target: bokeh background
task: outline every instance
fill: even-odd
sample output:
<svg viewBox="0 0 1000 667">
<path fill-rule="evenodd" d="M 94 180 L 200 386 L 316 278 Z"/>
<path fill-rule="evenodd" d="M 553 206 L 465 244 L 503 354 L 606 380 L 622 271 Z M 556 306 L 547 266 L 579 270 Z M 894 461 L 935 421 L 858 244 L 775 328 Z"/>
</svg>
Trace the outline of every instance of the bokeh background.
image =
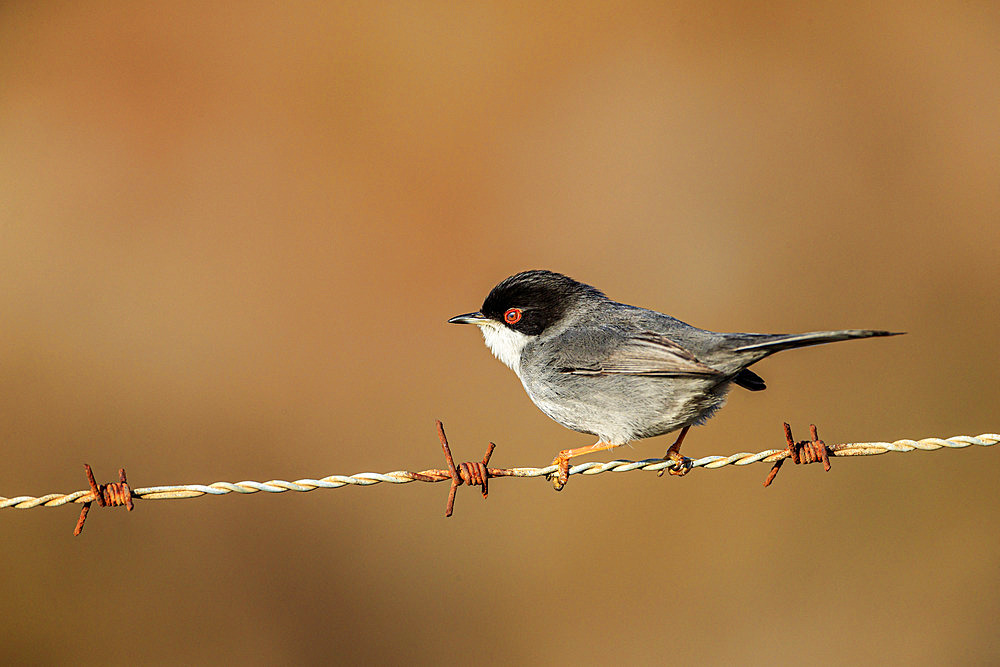
<svg viewBox="0 0 1000 667">
<path fill-rule="evenodd" d="M 656 308 L 708 329 L 767 332 L 870 326 L 910 332 L 908 336 L 782 353 L 754 367 L 770 384 L 766 393 L 733 392 L 726 410 L 688 436 L 684 453 L 699 456 L 781 447 L 783 419 L 802 437 L 814 421 L 828 443 L 997 432 L 1000 365 L 1000 13 L 993 2 L 806 5 L 725 3 L 131 3 L 0 3 L 0 495 L 35 495 L 84 489 L 83 461 L 109 482 L 124 464 L 134 485 L 281 479 L 441 466 L 433 420 L 443 419 L 459 459 L 475 459 L 493 439 L 496 466 L 546 465 L 557 450 L 591 443 L 542 416 L 473 329 L 448 326 L 447 317 L 474 309 L 499 279 L 526 268 L 552 268 L 599 286 L 616 299 Z M 443 519 L 446 486 L 419 484 L 138 504 L 136 512 L 94 510 L 82 537 L 71 537 L 78 507 L 2 512 L 0 657 L 8 664 L 443 662 L 761 664 L 983 664 L 1000 662 L 999 450 L 979 449 L 834 461 L 833 471 L 790 467 L 765 491 L 766 465 L 663 478 L 647 473 L 574 479 L 560 495 L 541 480 L 497 480 L 487 501 L 463 488 L 453 519 Z M 662 437 L 619 452 L 628 459 L 658 456 L 671 441 Z"/>
</svg>

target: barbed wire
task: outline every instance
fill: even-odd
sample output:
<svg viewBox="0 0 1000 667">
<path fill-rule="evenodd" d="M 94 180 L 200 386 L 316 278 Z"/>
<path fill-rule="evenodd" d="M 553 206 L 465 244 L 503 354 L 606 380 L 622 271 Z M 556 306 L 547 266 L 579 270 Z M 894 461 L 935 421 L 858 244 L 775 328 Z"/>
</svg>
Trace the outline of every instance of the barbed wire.
<svg viewBox="0 0 1000 667">
<path fill-rule="evenodd" d="M 206 485 L 198 484 L 169 485 L 129 488 L 122 468 L 119 483 L 100 485 L 95 482 L 89 466 L 85 466 L 91 488 L 64 494 L 57 493 L 35 496 L 0 497 L 0 509 L 29 509 L 39 507 L 57 507 L 68 504 L 84 504 L 75 534 L 79 534 L 91 503 L 97 502 L 101 505 L 127 505 L 131 511 L 133 499 L 150 500 L 181 499 L 212 495 L 299 492 L 355 486 L 370 486 L 382 483 L 398 484 L 451 481 L 446 517 L 452 514 L 456 488 L 463 484 L 483 487 L 483 496 L 487 496 L 489 479 L 500 477 L 548 477 L 559 472 L 556 464 L 543 467 L 489 468 L 487 464 L 495 446 L 492 442 L 482 462 L 455 464 L 441 422 L 436 422 L 448 469 L 431 469 L 415 472 L 401 470 L 382 473 L 364 472 L 351 475 L 330 475 L 319 479 L 305 478 L 292 481 L 281 480 L 228 482 L 222 481 Z M 725 456 L 708 456 L 696 459 L 685 459 L 679 464 L 671 460 L 653 459 L 582 463 L 569 469 L 569 475 L 591 476 L 609 472 L 620 473 L 638 470 L 660 472 L 680 466 L 712 470 L 730 466 L 744 466 L 756 463 L 774 463 L 764 486 L 770 484 L 784 460 L 791 458 L 797 463 L 823 462 L 829 471 L 829 458 L 881 455 L 890 452 L 932 451 L 944 448 L 959 449 L 971 446 L 992 446 L 1000 442 L 1000 435 L 993 433 L 945 438 L 906 439 L 893 442 L 868 442 L 827 445 L 818 439 L 815 426 L 811 427 L 812 440 L 793 442 L 789 426 L 785 423 L 787 447 L 780 450 L 770 449 L 754 453 L 740 452 Z"/>
</svg>

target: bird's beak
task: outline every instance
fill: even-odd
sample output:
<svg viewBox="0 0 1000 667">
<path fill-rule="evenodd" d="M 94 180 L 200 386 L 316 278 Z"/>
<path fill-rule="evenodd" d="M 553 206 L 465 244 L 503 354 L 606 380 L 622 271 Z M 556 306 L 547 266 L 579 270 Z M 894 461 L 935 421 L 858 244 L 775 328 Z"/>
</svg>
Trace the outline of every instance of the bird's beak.
<svg viewBox="0 0 1000 667">
<path fill-rule="evenodd" d="M 481 312 L 474 312 L 456 316 L 448 320 L 448 323 L 459 324 L 482 324 L 489 321 Z"/>
</svg>

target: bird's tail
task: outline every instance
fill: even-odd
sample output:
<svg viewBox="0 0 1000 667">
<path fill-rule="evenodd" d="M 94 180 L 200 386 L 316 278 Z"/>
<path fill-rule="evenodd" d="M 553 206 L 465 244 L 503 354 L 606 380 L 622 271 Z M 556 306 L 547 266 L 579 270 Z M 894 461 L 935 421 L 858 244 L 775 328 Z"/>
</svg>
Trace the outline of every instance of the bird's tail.
<svg viewBox="0 0 1000 667">
<path fill-rule="evenodd" d="M 812 332 L 797 334 L 784 334 L 762 335 L 741 346 L 734 348 L 733 352 L 748 352 L 755 351 L 771 353 L 783 350 L 839 341 L 875 337 L 899 335 L 906 332 L 893 332 L 881 330 L 840 330 L 838 331 L 830 331 Z"/>
</svg>

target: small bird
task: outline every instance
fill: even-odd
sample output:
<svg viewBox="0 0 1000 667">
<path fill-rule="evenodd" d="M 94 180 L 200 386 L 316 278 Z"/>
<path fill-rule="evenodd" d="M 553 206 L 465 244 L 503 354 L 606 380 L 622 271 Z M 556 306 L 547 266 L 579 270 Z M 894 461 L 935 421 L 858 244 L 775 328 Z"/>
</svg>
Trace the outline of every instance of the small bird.
<svg viewBox="0 0 1000 667">
<path fill-rule="evenodd" d="M 663 458 L 675 462 L 669 473 L 683 476 L 688 470 L 687 461 L 679 452 L 690 426 L 704 423 L 723 405 L 732 383 L 753 392 L 765 389 L 764 380 L 747 367 L 780 350 L 845 340 L 894 335 L 901 333 L 878 330 L 845 330 L 787 334 L 719 333 L 696 328 L 666 314 L 613 301 L 596 288 L 548 270 L 530 270 L 513 275 L 494 286 L 479 310 L 448 319 L 449 323 L 477 325 L 494 355 L 517 374 L 532 402 L 548 416 L 569 429 L 598 436 L 597 444 L 560 451 L 552 462 L 559 467 L 552 484 L 559 491 L 569 479 L 569 460 L 579 455 L 611 449 L 633 441 L 681 430 Z"/>
</svg>

